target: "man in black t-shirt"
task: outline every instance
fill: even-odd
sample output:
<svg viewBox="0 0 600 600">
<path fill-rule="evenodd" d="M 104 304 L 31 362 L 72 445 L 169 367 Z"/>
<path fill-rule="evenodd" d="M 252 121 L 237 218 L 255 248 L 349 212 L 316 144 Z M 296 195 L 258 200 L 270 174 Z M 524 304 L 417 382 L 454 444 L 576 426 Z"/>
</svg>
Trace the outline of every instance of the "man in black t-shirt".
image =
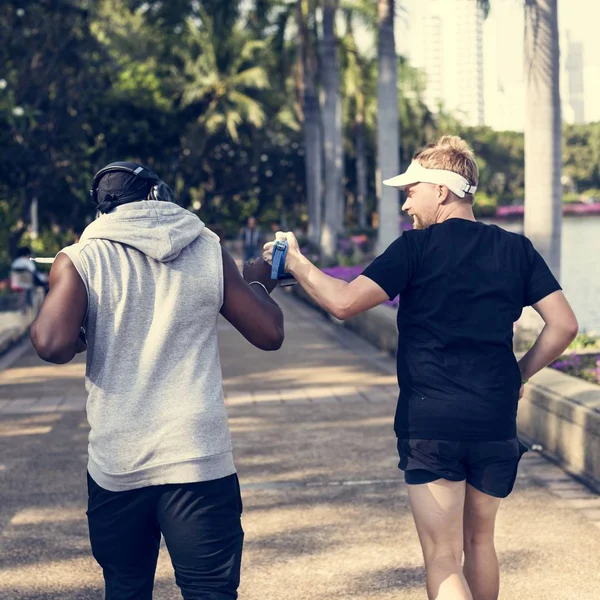
<svg viewBox="0 0 600 600">
<path fill-rule="evenodd" d="M 518 401 L 528 379 L 558 357 L 575 337 L 579 325 L 555 278 L 528 238 L 477 222 L 473 213 L 473 198 L 478 182 L 478 169 L 472 152 L 462 139 L 448 135 L 417 153 L 406 172 L 383 183 L 406 191 L 407 198 L 403 208 L 414 220 L 414 229 L 403 234 L 351 284 L 328 277 L 302 256 L 292 233 L 277 233 L 277 239 L 287 239 L 289 246 L 286 267 L 314 300 L 335 316 L 344 320 L 399 295 L 397 368 L 400 393 L 395 422 L 400 460 L 399 467 L 404 471 L 415 522 L 423 550 L 427 572 L 427 589 L 430 598 L 460 600 L 492 600 L 498 598 L 499 576 L 493 534 L 499 502 L 511 492 L 516 476 L 518 463 L 525 448 L 517 440 L 516 419 Z M 517 363 L 512 347 L 513 327 L 525 306 L 533 306 L 547 323 L 532 349 Z M 271 260 L 273 243 L 265 244 L 265 260 Z"/>
</svg>

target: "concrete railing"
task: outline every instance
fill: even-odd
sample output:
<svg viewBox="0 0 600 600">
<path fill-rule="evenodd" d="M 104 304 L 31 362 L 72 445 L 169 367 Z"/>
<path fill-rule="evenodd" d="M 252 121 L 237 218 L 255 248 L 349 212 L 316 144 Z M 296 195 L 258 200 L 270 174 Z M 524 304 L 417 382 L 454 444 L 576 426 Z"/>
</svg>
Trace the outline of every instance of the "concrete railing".
<svg viewBox="0 0 600 600">
<path fill-rule="evenodd" d="M 568 471 L 600 492 L 600 386 L 562 373 L 556 370 L 547 368 L 536 375 L 527 386 L 525 395 L 520 404 L 518 414 L 519 433 L 528 443 L 540 445 L 544 453 Z M 350 329 L 379 348 L 395 355 L 397 343 L 396 311 L 384 306 L 380 306 L 343 322 L 331 317 L 332 321 Z M 535 338 L 541 327 L 539 316 L 528 308 L 517 325 L 515 333 L 515 348 L 523 345 Z M 307 295 L 300 286 L 293 286 L 294 295 L 324 313 Z"/>
<path fill-rule="evenodd" d="M 36 290 L 33 296 L 33 305 L 27 303 L 25 293 L 17 293 L 4 295 L 0 296 L 0 353 L 5 351 L 18 340 L 25 335 L 39 310 L 43 296 L 42 291 Z"/>
<path fill-rule="evenodd" d="M 518 414 L 518 424 L 520 433 L 530 442 L 542 445 L 543 452 L 555 460 L 569 472 L 578 477 L 600 493 L 600 386 L 555 370 L 547 368 L 536 375 L 526 387 L 525 395 L 520 404 Z"/>
</svg>

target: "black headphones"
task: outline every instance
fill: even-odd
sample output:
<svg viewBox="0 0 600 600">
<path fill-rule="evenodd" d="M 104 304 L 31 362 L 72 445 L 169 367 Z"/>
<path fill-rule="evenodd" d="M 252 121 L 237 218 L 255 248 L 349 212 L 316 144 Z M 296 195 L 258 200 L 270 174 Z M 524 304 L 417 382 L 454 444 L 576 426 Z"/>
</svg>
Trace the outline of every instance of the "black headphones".
<svg viewBox="0 0 600 600">
<path fill-rule="evenodd" d="M 147 180 L 154 183 L 149 193 L 148 199 L 162 201 L 175 202 L 175 198 L 171 189 L 153 172 L 138 164 L 129 162 L 113 162 L 108 165 L 96 173 L 91 183 L 90 196 L 95 205 L 99 207 L 98 196 L 98 184 L 103 175 L 110 172 L 120 171 L 130 173 L 137 177 Z"/>
</svg>

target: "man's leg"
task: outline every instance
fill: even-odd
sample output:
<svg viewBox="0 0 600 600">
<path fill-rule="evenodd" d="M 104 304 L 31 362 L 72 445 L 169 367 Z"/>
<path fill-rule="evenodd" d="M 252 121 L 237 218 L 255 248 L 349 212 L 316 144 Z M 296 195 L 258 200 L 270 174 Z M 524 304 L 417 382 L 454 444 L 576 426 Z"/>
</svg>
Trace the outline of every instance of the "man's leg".
<svg viewBox="0 0 600 600">
<path fill-rule="evenodd" d="M 429 600 L 473 600 L 461 568 L 463 548 L 463 517 L 466 483 L 462 481 L 456 482 L 441 479 L 420 485 L 408 485 L 410 503 L 423 552 L 427 574 L 427 592 Z"/>
<path fill-rule="evenodd" d="M 467 486 L 464 513 L 464 554 L 465 558 L 463 571 L 472 593 L 474 600 L 497 600 L 499 593 L 499 567 L 494 545 L 494 529 L 497 512 L 500 504 L 500 499 L 483 493 L 470 485 Z"/>
<path fill-rule="evenodd" d="M 155 499 L 154 488 L 145 488 L 123 492 L 110 492 L 98 486 L 88 474 L 88 519 L 90 540 L 94 557 L 102 568 L 105 581 L 106 600 L 151 600 L 160 542 L 160 532 L 155 515 Z"/>
<path fill-rule="evenodd" d="M 217 480 L 172 486 L 165 486 L 159 501 L 159 517 L 161 529 L 174 566 L 176 581 L 185 600 L 236 600 L 240 578 L 243 532 L 241 524 L 242 505 L 237 474 Z"/>
<path fill-rule="evenodd" d="M 511 493 L 516 479 L 519 461 L 527 448 L 516 438 L 503 441 L 471 442 L 468 447 L 467 488 L 464 521 L 464 548 L 465 556 L 464 573 L 470 585 L 475 600 L 497 600 L 499 593 L 499 568 L 494 546 L 494 525 L 501 498 L 505 498 Z"/>
</svg>

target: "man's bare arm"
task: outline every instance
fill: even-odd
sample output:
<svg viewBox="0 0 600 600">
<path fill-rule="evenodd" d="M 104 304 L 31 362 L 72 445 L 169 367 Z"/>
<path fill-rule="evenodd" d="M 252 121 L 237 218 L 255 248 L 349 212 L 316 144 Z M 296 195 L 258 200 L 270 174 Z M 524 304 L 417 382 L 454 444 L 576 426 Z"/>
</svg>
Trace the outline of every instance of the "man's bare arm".
<svg viewBox="0 0 600 600">
<path fill-rule="evenodd" d="M 361 275 L 349 283 L 329 276 L 319 269 L 301 254 L 296 238 L 293 234 L 278 232 L 277 239 L 288 241 L 288 254 L 286 258 L 286 270 L 292 274 L 307 293 L 325 310 L 337 318 L 344 320 L 361 313 L 381 304 L 390 299 L 385 291 L 376 283 L 367 277 Z M 272 261 L 272 255 L 274 242 L 270 242 L 264 245 L 264 256 L 267 261 Z"/>
<path fill-rule="evenodd" d="M 533 306 L 543 319 L 546 324 L 532 347 L 519 362 L 522 378 L 525 382 L 561 355 L 577 335 L 578 327 L 578 322 L 569 304 L 562 291 L 556 291 L 541 300 Z"/>
<path fill-rule="evenodd" d="M 71 260 L 64 254 L 59 254 L 53 264 L 49 277 L 50 289 L 43 303 L 38 316 L 32 325 L 30 331 L 31 340 L 37 353 L 43 360 L 58 364 L 63 364 L 72 360 L 76 353 L 85 349 L 80 336 L 80 329 L 86 314 L 88 301 L 86 287 Z"/>
<path fill-rule="evenodd" d="M 221 313 L 251 344 L 263 350 L 278 350 L 283 343 L 284 335 L 283 315 L 281 310 L 261 285 L 254 284 L 250 285 L 241 275 L 233 258 L 226 249 L 222 248 L 224 283 L 224 301 Z M 245 268 L 245 274 L 247 279 L 259 281 L 270 291 L 275 287 L 275 282 L 270 281 L 270 267 L 261 259 L 255 264 Z"/>
</svg>

